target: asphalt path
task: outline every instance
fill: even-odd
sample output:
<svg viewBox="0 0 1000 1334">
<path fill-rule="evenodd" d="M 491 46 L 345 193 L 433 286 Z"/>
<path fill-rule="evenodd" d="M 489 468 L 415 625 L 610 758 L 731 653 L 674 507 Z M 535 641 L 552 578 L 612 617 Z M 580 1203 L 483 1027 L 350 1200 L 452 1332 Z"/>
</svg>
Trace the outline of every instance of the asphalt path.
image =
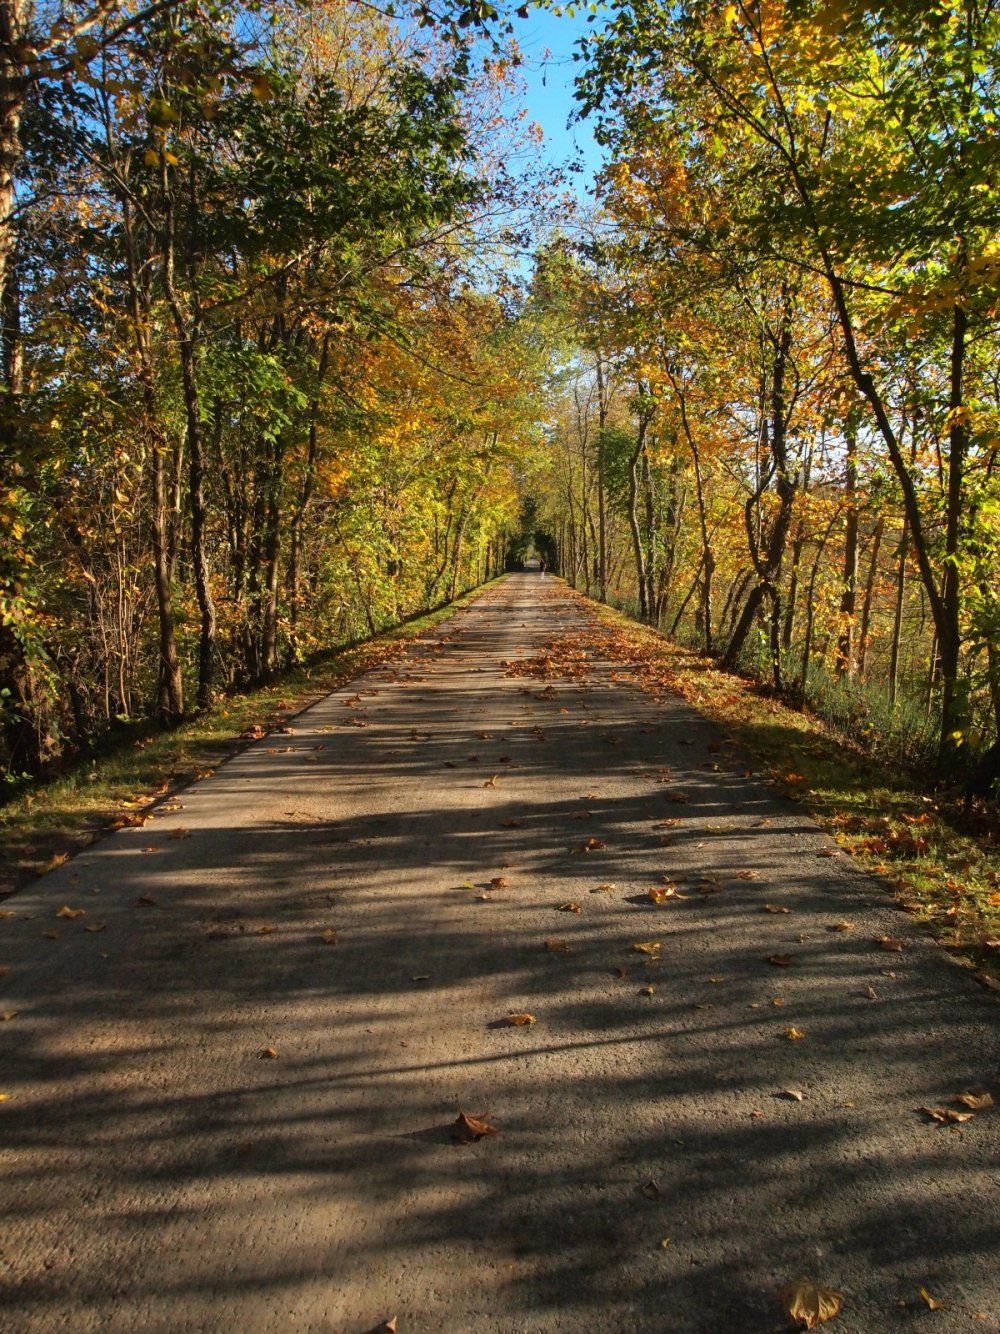
<svg viewBox="0 0 1000 1334">
<path fill-rule="evenodd" d="M 916 1109 L 955 1108 L 954 1095 L 998 1088 L 998 1002 L 971 984 L 808 819 L 682 700 L 638 689 L 628 669 L 595 656 L 585 605 L 551 579 L 513 575 L 412 644 L 404 656 L 342 688 L 160 808 L 147 824 L 111 835 L 6 903 L 0 925 L 0 1146 L 0 1327 L 5 1331 L 370 1331 L 396 1316 L 398 1331 L 774 1332 L 788 1327 L 774 1292 L 793 1279 L 811 1278 L 844 1294 L 838 1331 L 1000 1331 L 1000 1109 L 941 1124 Z M 451 1132 L 460 1111 L 486 1119 L 499 1133 L 462 1145 Z"/>
</svg>

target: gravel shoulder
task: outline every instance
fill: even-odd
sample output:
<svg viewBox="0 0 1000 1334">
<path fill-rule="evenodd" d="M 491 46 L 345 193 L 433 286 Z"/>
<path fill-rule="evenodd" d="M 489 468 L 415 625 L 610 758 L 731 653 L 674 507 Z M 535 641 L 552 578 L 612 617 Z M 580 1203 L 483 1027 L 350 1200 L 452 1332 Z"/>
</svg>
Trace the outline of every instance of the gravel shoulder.
<svg viewBox="0 0 1000 1334">
<path fill-rule="evenodd" d="M 405 655 L 343 687 L 158 810 L 145 826 L 118 831 L 6 902 L 0 934 L 0 1144 L 5 1223 L 0 1243 L 2 1328 L 13 1331 L 371 1331 L 395 1315 L 400 1334 L 422 1331 L 779 1331 L 787 1326 L 774 1292 L 792 1279 L 809 1277 L 845 1295 L 833 1328 L 863 1334 L 912 1329 L 1000 1331 L 1000 1108 L 942 1124 L 917 1108 L 963 1111 L 955 1095 L 999 1090 L 998 1002 L 965 981 L 797 807 L 760 778 L 716 729 L 679 698 L 637 690 L 623 665 L 597 658 L 587 609 L 555 580 L 513 575 L 412 643 Z M 500 1133 L 460 1146 L 450 1131 L 458 1112 L 487 1116 Z"/>
</svg>

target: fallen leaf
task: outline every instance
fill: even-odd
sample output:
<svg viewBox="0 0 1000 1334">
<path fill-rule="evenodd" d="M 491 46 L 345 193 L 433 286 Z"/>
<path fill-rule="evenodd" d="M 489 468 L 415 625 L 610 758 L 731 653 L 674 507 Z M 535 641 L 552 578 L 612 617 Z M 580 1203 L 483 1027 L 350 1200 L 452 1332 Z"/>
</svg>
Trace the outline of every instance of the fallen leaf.
<svg viewBox="0 0 1000 1334">
<path fill-rule="evenodd" d="M 662 946 L 662 943 L 658 941 L 649 941 L 645 942 L 639 942 L 631 944 L 631 950 L 643 954 L 652 958 L 659 958 Z"/>
<path fill-rule="evenodd" d="M 973 979 L 982 986 L 988 990 L 998 993 L 1000 993 L 1000 980 L 983 971 L 977 971 L 972 974 Z"/>
<path fill-rule="evenodd" d="M 737 872 L 737 878 L 744 880 L 754 880 L 758 878 L 759 874 L 757 871 L 750 869 L 744 869 Z"/>
<path fill-rule="evenodd" d="M 582 911 L 580 903 L 570 901 L 559 906 L 558 911 L 565 912 L 579 913 Z"/>
<path fill-rule="evenodd" d="M 397 1328 L 397 1317 L 393 1316 L 390 1320 L 385 1321 L 381 1327 L 385 1334 L 396 1334 Z"/>
<path fill-rule="evenodd" d="M 326 928 L 321 934 L 321 938 L 326 945 L 333 945 L 337 943 L 337 934 L 332 928 Z"/>
<path fill-rule="evenodd" d="M 189 829 L 180 827 L 169 832 L 168 837 L 172 839 L 181 839 L 191 837 L 191 832 Z"/>
<path fill-rule="evenodd" d="M 659 1244 L 661 1249 L 666 1249 L 670 1246 L 671 1242 L 671 1237 L 664 1237 Z"/>
<path fill-rule="evenodd" d="M 781 1092 L 781 1097 L 801 1103 L 804 1099 L 804 1095 L 801 1091 L 794 1089 L 783 1089 Z"/>
<path fill-rule="evenodd" d="M 867 988 L 867 998 L 871 1000 L 878 1000 L 879 998 L 878 994 L 873 987 L 869 984 Z"/>
<path fill-rule="evenodd" d="M 924 1287 L 920 1287 L 920 1296 L 927 1306 L 929 1310 L 934 1311 L 940 1309 L 942 1304 L 939 1300 L 934 1298 Z"/>
<path fill-rule="evenodd" d="M 69 919 L 75 919 L 83 916 L 87 913 L 84 908 L 75 909 L 67 905 L 63 905 L 55 913 L 56 918 Z"/>
<path fill-rule="evenodd" d="M 959 1124 L 964 1123 L 972 1119 L 975 1114 L 971 1111 L 962 1112 L 949 1108 L 938 1108 L 926 1106 L 921 1106 L 918 1110 L 937 1122 Z"/>
<path fill-rule="evenodd" d="M 772 903 L 765 903 L 760 910 L 774 914 L 788 914 L 792 911 L 789 907 Z"/>
<path fill-rule="evenodd" d="M 0 1013 L 0 1022 L 8 1022 L 14 1019 L 19 1012 L 17 1011 L 6 1012 Z"/>
<path fill-rule="evenodd" d="M 106 926 L 106 923 L 102 921 L 94 921 L 84 926 L 84 931 L 91 933 L 99 932 L 104 930 Z"/>
<path fill-rule="evenodd" d="M 572 953 L 572 946 L 567 942 L 562 940 L 549 938 L 544 941 L 544 949 L 547 951 L 568 954 Z"/>
<path fill-rule="evenodd" d="M 651 996 L 655 994 L 655 988 L 653 984 L 648 984 L 640 989 L 640 994 Z"/>
<path fill-rule="evenodd" d="M 588 852 L 604 849 L 607 845 L 604 840 L 594 837 L 588 837 L 583 844 L 583 851 Z"/>
<path fill-rule="evenodd" d="M 833 1319 L 840 1311 L 843 1299 L 843 1295 L 832 1289 L 822 1287 L 810 1280 L 801 1279 L 787 1285 L 779 1291 L 778 1296 L 788 1316 L 797 1324 L 809 1329 Z"/>
<path fill-rule="evenodd" d="M 831 848 L 827 847 L 820 851 L 817 855 L 822 858 L 835 858 L 839 856 L 839 849 Z"/>
<path fill-rule="evenodd" d="M 430 980 L 431 975 L 411 975 L 411 981 L 416 982 L 421 982 Z"/>
<path fill-rule="evenodd" d="M 272 1046 L 265 1046 L 259 1053 L 260 1059 L 269 1059 L 273 1060 L 279 1058 L 279 1052 Z"/>
<path fill-rule="evenodd" d="M 137 907 L 157 906 L 157 900 L 152 894 L 144 893 L 137 899 L 136 904 Z"/>
<path fill-rule="evenodd" d="M 616 885 L 609 883 L 602 883 L 597 886 L 595 890 L 591 891 L 593 893 L 605 893 L 610 894 L 616 892 Z"/>
<path fill-rule="evenodd" d="M 0 919 L 11 919 L 17 916 L 16 912 L 9 910 L 0 910 Z"/>
<path fill-rule="evenodd" d="M 774 1007 L 782 1007 L 785 1003 L 784 998 L 780 996 L 774 996 L 771 1001 L 771 1005 Z"/>
<path fill-rule="evenodd" d="M 774 954 L 767 957 L 767 962 L 775 966 L 784 967 L 792 966 L 794 962 L 794 957 L 788 952 L 783 954 Z"/>
<path fill-rule="evenodd" d="M 487 780 L 483 783 L 483 787 L 496 788 L 498 775 L 494 774 Z"/>
<path fill-rule="evenodd" d="M 469 1116 L 461 1111 L 452 1126 L 452 1138 L 461 1143 L 467 1144 L 475 1142 L 487 1136 L 499 1134 L 499 1130 L 488 1122 L 488 1113 L 484 1113 L 479 1117 Z"/>
<path fill-rule="evenodd" d="M 895 938 L 888 936 L 884 936 L 876 938 L 875 942 L 882 950 L 897 952 L 902 952 L 905 947 L 905 941 L 899 938 Z"/>
<path fill-rule="evenodd" d="M 691 799 L 688 793 L 677 791 L 670 794 L 670 801 L 677 804 L 689 804 Z"/>
<path fill-rule="evenodd" d="M 640 1188 L 642 1194 L 649 1199 L 658 1199 L 661 1193 L 658 1183 L 655 1180 L 651 1179 Z"/>
<path fill-rule="evenodd" d="M 784 1037 L 788 1040 L 793 1041 L 805 1039 L 805 1032 L 793 1026 L 788 1026 L 784 1031 Z"/>
<path fill-rule="evenodd" d="M 526 1013 L 511 1013 L 507 1015 L 507 1022 L 513 1026 L 529 1026 L 536 1023 L 536 1019 L 534 1015 Z"/>
<path fill-rule="evenodd" d="M 48 930 L 42 933 L 44 937 L 49 939 L 56 940 L 60 939 L 60 933 L 56 930 Z"/>
<path fill-rule="evenodd" d="M 955 1095 L 952 1101 L 974 1112 L 984 1110 L 994 1106 L 994 1100 L 990 1092 L 985 1091 L 978 1093 L 967 1092 Z"/>
<path fill-rule="evenodd" d="M 524 819 L 509 819 L 501 822 L 501 827 L 510 829 L 523 827 L 524 823 Z"/>
<path fill-rule="evenodd" d="M 854 929 L 854 923 L 847 921 L 842 921 L 828 925 L 827 930 L 835 932 L 847 932 Z"/>
<path fill-rule="evenodd" d="M 0 1092 L 0 1102 L 4 1102 L 10 1099 L 10 1094 L 5 1092 Z"/>
<path fill-rule="evenodd" d="M 491 889 L 502 889 L 508 887 L 509 883 L 509 879 L 505 876 L 500 875 L 492 878 L 490 882 Z"/>
</svg>

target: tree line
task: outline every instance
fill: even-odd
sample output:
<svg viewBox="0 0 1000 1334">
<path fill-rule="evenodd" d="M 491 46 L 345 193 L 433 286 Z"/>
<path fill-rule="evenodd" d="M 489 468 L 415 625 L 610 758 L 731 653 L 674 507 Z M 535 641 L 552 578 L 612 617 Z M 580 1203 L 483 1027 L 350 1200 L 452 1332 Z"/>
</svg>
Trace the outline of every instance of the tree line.
<svg viewBox="0 0 1000 1334">
<path fill-rule="evenodd" d="M 358 638 L 449 597 L 504 567 L 504 531 L 516 523 L 518 463 L 534 448 L 537 350 L 523 337 L 498 279 L 520 203 L 511 164 L 523 145 L 523 126 L 504 122 L 504 65 L 474 52 L 462 33 L 479 10 L 391 12 L 344 0 L 53 4 L 6 0 L 0 6 L 0 311 L 3 357 L 0 444 L 0 763 L 10 788 L 134 719 L 154 717 L 166 724 L 335 643 Z"/>
<path fill-rule="evenodd" d="M 858 740 L 947 772 L 958 770 L 995 737 L 1000 720 L 1000 382 L 997 377 L 1000 258 L 997 163 L 999 22 L 996 4 L 965 0 L 879 5 L 802 0 L 709 6 L 622 0 L 586 41 L 578 94 L 608 152 L 600 204 L 581 241 L 550 246 L 539 269 L 536 295 L 567 342 L 543 511 L 568 576 L 589 591 L 627 603 L 642 616 L 823 711 Z"/>
</svg>

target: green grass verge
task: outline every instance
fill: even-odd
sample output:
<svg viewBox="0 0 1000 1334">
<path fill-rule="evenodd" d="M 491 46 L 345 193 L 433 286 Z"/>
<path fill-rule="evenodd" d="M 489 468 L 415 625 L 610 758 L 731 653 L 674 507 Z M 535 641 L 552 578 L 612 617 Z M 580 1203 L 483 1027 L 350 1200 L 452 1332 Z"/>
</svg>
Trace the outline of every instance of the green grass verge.
<svg viewBox="0 0 1000 1334">
<path fill-rule="evenodd" d="M 40 785 L 0 807 L 0 897 L 13 892 L 38 875 L 55 867 L 114 827 L 143 821 L 143 812 L 154 803 L 203 776 L 249 742 L 240 735 L 252 728 L 271 730 L 345 682 L 404 651 L 406 644 L 478 597 L 488 584 L 467 592 L 452 603 L 422 615 L 361 644 L 329 652 L 309 666 L 288 671 L 267 686 L 231 697 L 169 732 L 150 727 L 102 756 L 82 761 L 60 778 Z"/>
</svg>

